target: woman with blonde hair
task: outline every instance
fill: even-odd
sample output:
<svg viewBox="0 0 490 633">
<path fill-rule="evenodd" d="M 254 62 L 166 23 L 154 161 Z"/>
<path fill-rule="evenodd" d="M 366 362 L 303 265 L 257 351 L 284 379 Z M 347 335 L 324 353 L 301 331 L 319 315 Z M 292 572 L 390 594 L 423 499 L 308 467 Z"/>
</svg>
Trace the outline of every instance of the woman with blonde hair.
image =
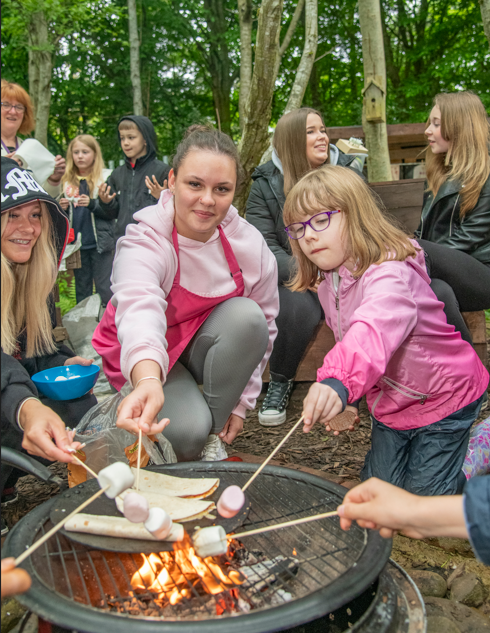
<svg viewBox="0 0 490 633">
<path fill-rule="evenodd" d="M 96 291 L 101 297 L 102 306 L 105 307 L 111 298 L 110 279 L 115 244 L 113 220 L 102 209 L 98 199 L 98 187 L 110 176 L 110 170 L 104 169 L 104 162 L 99 144 L 93 136 L 85 134 L 78 136 L 70 142 L 67 151 L 67 168 L 62 180 L 63 196 L 60 200 L 61 207 L 69 212 L 70 225 L 74 230 L 75 239 L 81 234 L 81 268 L 75 269 L 76 295 L 77 303 L 92 295 L 94 282 Z"/>
<path fill-rule="evenodd" d="M 345 166 L 361 172 L 362 166 L 353 155 L 346 155 L 330 143 L 321 113 L 310 108 L 302 108 L 289 112 L 279 119 L 274 134 L 272 160 L 258 167 L 252 175 L 253 183 L 247 203 L 246 217 L 263 235 L 278 264 L 278 285 L 280 301 L 280 311 L 276 321 L 278 333 L 270 359 L 270 381 L 268 390 L 259 413 L 259 422 L 265 426 L 277 426 L 286 421 L 286 410 L 293 387 L 295 374 L 311 338 L 322 316 L 322 310 L 315 291 L 309 290 L 301 294 L 291 292 L 286 285 L 294 269 L 294 261 L 284 228 L 282 212 L 287 194 L 303 175 L 326 164 Z"/>
<path fill-rule="evenodd" d="M 475 311 L 490 308 L 490 159 L 489 154 L 490 128 L 486 111 L 479 97 L 471 92 L 437 94 L 427 125 L 426 132 L 429 143 L 426 160 L 427 168 L 427 189 L 424 199 L 421 221 L 416 235 L 426 254 L 429 273 L 432 279 L 431 286 L 438 298 L 443 301 L 448 322 L 456 327 L 464 339 L 471 343 L 471 336 L 459 311 Z"/>
<path fill-rule="evenodd" d="M 63 365 L 78 364 L 89 365 L 92 361 L 75 356 L 69 348 L 55 343 L 52 332 L 55 320 L 51 293 L 56 280 L 57 268 L 66 244 L 68 233 L 67 218 L 54 199 L 45 192 L 28 171 L 20 168 L 15 160 L 1 157 L 1 191 L 2 195 L 1 224 L 1 421 L 2 445 L 16 449 L 23 448 L 32 454 L 51 460 L 70 461 L 68 450 L 72 444 L 71 437 L 65 428 L 65 421 L 75 426 L 81 418 L 97 401 L 91 393 L 72 401 L 53 401 L 39 396 L 30 376 L 42 370 Z M 17 500 L 14 486 L 18 476 L 12 469 L 2 463 L 1 468 L 2 505 Z M 2 534 L 8 531 L 2 520 Z"/>
<path fill-rule="evenodd" d="M 35 129 L 35 118 L 31 100 L 27 92 L 18 84 L 1 79 L 1 156 L 12 158 L 22 167 L 28 169 L 29 167 L 16 153 L 23 140 L 16 135 L 28 135 Z M 55 168 L 53 173 L 44 183 L 40 183 L 47 192 L 54 197 L 60 196 L 60 182 L 65 170 L 65 159 L 58 154 L 55 158 Z"/>
<path fill-rule="evenodd" d="M 424 255 L 417 243 L 389 222 L 379 209 L 370 188 L 354 172 L 335 166 L 325 166 L 306 175 L 290 191 L 284 209 L 284 220 L 297 266 L 290 288 L 300 292 L 316 286 L 328 326 L 334 333 L 336 345 L 327 353 L 303 404 L 304 431 L 309 432 L 315 422 L 324 423 L 328 432 L 333 418 L 365 395 L 373 421 L 371 446 L 361 476 L 363 480 L 374 476 L 419 495 L 459 494 L 467 479 L 462 471 L 471 426 L 479 415 L 489 376 L 473 348 L 448 325 L 440 303 L 430 289 Z"/>
</svg>

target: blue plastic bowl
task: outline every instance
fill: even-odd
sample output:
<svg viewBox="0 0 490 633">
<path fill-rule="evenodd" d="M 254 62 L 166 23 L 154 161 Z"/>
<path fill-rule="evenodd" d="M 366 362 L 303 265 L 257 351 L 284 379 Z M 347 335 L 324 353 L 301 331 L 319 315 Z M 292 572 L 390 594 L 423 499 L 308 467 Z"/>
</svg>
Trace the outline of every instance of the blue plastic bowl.
<svg viewBox="0 0 490 633">
<path fill-rule="evenodd" d="M 76 365 L 61 366 L 49 369 L 34 374 L 31 379 L 42 394 L 53 400 L 70 400 L 78 398 L 90 391 L 94 386 L 97 380 L 100 370 L 97 365 L 92 364 L 88 366 Z"/>
</svg>

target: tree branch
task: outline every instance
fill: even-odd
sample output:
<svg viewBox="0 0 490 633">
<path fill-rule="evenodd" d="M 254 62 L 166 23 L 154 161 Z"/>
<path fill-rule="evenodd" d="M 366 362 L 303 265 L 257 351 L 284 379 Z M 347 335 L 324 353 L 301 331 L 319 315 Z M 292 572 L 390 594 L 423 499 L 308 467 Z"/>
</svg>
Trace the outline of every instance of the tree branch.
<svg viewBox="0 0 490 633">
<path fill-rule="evenodd" d="M 289 45 L 299 20 L 305 4 L 305 0 L 299 0 L 289 26 L 282 44 L 280 45 L 279 52 L 279 59 L 283 56 Z"/>
</svg>

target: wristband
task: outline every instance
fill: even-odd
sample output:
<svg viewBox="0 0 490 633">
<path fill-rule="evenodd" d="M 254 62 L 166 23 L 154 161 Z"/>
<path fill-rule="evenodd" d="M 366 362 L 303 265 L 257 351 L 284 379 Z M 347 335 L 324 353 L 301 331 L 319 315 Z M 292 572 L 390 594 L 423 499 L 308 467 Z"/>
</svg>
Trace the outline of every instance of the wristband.
<svg viewBox="0 0 490 633">
<path fill-rule="evenodd" d="M 32 396 L 26 398 L 22 401 L 18 407 L 16 415 L 16 421 L 18 426 L 23 433 L 25 429 L 21 426 L 20 421 L 20 416 L 21 410 L 25 403 L 29 400 L 35 400 L 39 402 L 41 401 L 37 398 Z"/>
<path fill-rule="evenodd" d="M 137 388 L 140 383 L 141 382 L 145 380 L 155 380 L 159 381 L 160 384 L 162 384 L 160 378 L 153 376 L 147 376 L 149 377 L 144 377 L 138 380 L 134 388 L 135 389 Z"/>
</svg>

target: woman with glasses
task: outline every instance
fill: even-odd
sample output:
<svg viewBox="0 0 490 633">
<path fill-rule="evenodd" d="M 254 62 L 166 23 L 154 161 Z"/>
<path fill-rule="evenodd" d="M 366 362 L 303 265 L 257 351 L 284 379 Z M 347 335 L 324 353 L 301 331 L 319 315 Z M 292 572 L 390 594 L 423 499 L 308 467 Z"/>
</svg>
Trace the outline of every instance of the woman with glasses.
<svg viewBox="0 0 490 633">
<path fill-rule="evenodd" d="M 280 311 L 276 321 L 278 333 L 270 359 L 270 381 L 267 394 L 259 413 L 259 422 L 265 426 L 277 426 L 286 421 L 286 410 L 293 387 L 295 374 L 308 345 L 322 316 L 322 310 L 315 291 L 309 290 L 303 293 L 293 293 L 285 286 L 294 271 L 294 263 L 282 216 L 286 195 L 304 174 L 326 164 L 346 166 L 361 173 L 362 167 L 355 156 L 345 155 L 336 147 L 330 144 L 325 125 L 320 113 L 310 108 L 300 108 L 285 115 L 278 121 L 274 135 L 272 160 L 258 167 L 252 176 L 253 182 L 246 210 L 246 219 L 261 232 L 277 261 Z"/>
<path fill-rule="evenodd" d="M 35 121 L 32 104 L 29 95 L 19 84 L 8 82 L 2 78 L 1 85 L 1 156 L 12 158 L 23 168 L 30 169 L 16 153 L 23 140 L 17 134 L 28 135 L 35 129 Z M 61 179 L 65 171 L 65 159 L 58 154 L 55 158 L 55 168 L 53 173 L 44 183 L 40 183 L 47 192 L 55 198 L 59 196 Z"/>
</svg>

